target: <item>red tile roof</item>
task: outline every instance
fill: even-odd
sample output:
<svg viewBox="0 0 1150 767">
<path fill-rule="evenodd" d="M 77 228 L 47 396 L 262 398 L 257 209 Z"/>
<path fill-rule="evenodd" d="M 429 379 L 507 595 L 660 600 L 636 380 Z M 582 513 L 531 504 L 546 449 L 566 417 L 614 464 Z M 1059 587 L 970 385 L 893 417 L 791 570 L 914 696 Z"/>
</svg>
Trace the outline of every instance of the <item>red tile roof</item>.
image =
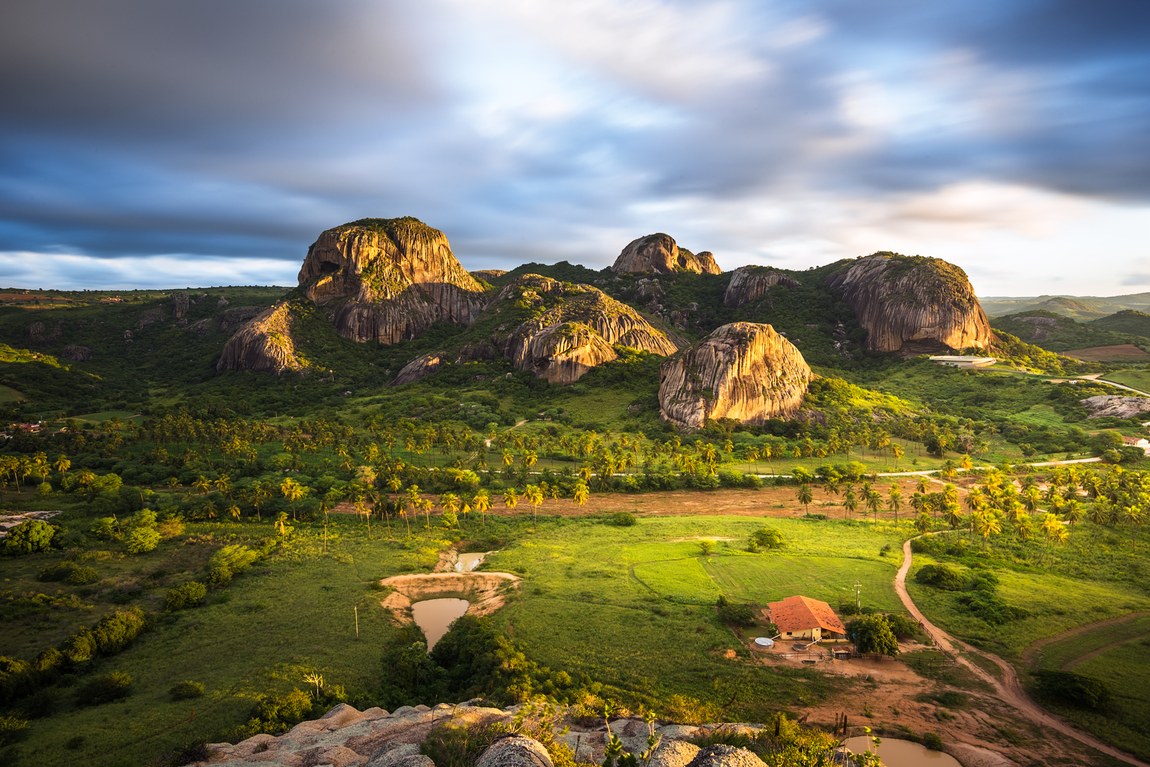
<svg viewBox="0 0 1150 767">
<path fill-rule="evenodd" d="M 803 596 L 792 596 L 780 601 L 769 604 L 771 619 L 776 625 L 781 633 L 806 631 L 817 628 L 844 635 L 846 630 L 844 625 L 827 603 Z"/>
</svg>

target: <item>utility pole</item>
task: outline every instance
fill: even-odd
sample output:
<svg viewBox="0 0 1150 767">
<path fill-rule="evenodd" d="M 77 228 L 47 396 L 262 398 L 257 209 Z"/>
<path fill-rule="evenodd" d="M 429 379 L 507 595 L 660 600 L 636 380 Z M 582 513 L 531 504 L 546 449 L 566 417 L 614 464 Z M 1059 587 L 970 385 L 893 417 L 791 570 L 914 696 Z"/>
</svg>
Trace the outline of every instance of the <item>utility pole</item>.
<svg viewBox="0 0 1150 767">
<path fill-rule="evenodd" d="M 856 598 L 856 611 L 861 611 L 861 606 L 860 593 L 861 585 L 857 580 L 854 586 Z"/>
</svg>

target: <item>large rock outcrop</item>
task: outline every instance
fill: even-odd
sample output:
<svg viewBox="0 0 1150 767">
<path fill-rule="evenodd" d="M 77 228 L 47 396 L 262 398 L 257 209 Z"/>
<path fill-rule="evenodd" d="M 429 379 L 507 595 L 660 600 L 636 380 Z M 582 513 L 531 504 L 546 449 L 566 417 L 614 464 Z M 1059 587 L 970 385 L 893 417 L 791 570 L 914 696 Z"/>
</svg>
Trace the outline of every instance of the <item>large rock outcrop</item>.
<svg viewBox="0 0 1150 767">
<path fill-rule="evenodd" d="M 986 349 L 994 340 L 988 320 L 963 269 L 940 259 L 884 253 L 859 258 L 833 273 L 828 279 L 827 286 L 839 292 L 852 309 L 867 334 L 867 348 L 875 351 L 907 354 L 938 353 L 971 349 Z"/>
<path fill-rule="evenodd" d="M 290 303 L 280 302 L 259 313 L 236 332 L 226 343 L 217 365 L 217 371 L 242 370 L 281 373 L 289 371 L 296 372 L 302 371 L 306 366 L 297 353 L 292 335 L 293 318 Z"/>
<path fill-rule="evenodd" d="M 767 324 L 739 322 L 721 326 L 701 342 L 663 364 L 659 394 L 661 417 L 679 429 L 698 429 L 709 419 L 727 418 L 746 423 L 760 423 L 771 418 L 785 418 L 794 415 L 800 408 L 811 377 L 811 370 L 796 347 Z"/>
<path fill-rule="evenodd" d="M 612 270 L 617 273 L 638 273 L 642 274 L 683 272 L 709 274 L 720 274 L 721 270 L 708 250 L 696 254 L 678 246 L 675 240 L 667 234 L 655 233 L 634 240 L 624 248 L 612 266 Z"/>
<path fill-rule="evenodd" d="M 766 296 L 771 288 L 777 285 L 796 287 L 800 284 L 781 270 L 763 266 L 743 266 L 734 271 L 725 291 L 723 301 L 724 305 L 729 308 L 737 308 L 757 301 Z"/>
<path fill-rule="evenodd" d="M 309 249 L 297 280 L 309 299 L 328 310 L 339 334 L 356 342 L 374 341 L 387 345 L 416 337 L 438 321 L 469 325 L 486 304 L 483 285 L 464 269 L 452 252 L 445 234 L 407 216 L 399 219 L 364 219 L 324 231 Z"/>
<path fill-rule="evenodd" d="M 678 348 L 665 334 L 652 326 L 635 310 L 591 286 L 568 283 L 537 275 L 524 275 L 505 287 L 492 305 L 493 311 L 521 316 L 525 312 L 529 315 L 515 324 L 505 323 L 496 328 L 493 341 L 518 369 L 530 372 L 553 383 L 570 383 L 577 380 L 594 367 L 618 358 L 614 346 L 621 345 L 664 356 L 675 352 Z"/>
</svg>

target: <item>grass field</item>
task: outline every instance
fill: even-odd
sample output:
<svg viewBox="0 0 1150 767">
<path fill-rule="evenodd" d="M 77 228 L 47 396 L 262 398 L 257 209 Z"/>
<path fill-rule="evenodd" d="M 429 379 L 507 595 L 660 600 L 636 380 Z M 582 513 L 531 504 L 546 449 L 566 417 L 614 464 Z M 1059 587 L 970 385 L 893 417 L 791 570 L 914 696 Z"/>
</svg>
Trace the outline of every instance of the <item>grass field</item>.
<svg viewBox="0 0 1150 767">
<path fill-rule="evenodd" d="M 8 386 L 0 385 L 0 403 L 10 403 L 23 401 L 25 398 L 23 394 L 17 390 Z"/>
<path fill-rule="evenodd" d="M 1150 392 L 1150 369 L 1129 369 L 1127 370 L 1115 371 L 1108 373 L 1103 376 L 1104 379 L 1135 388 L 1145 392 Z"/>
<path fill-rule="evenodd" d="M 1058 709 L 1060 714 L 1116 743 L 1122 743 L 1144 755 L 1150 753 L 1150 740 L 1145 731 L 1145 723 L 1150 720 L 1150 664 L 1146 663 L 1150 649 L 1150 614 L 1127 622 L 1105 626 L 1052 643 L 1043 648 L 1037 667 L 1047 669 L 1067 670 L 1103 681 L 1112 694 L 1113 702 L 1109 710 L 1101 714 L 1062 707 Z"/>
</svg>

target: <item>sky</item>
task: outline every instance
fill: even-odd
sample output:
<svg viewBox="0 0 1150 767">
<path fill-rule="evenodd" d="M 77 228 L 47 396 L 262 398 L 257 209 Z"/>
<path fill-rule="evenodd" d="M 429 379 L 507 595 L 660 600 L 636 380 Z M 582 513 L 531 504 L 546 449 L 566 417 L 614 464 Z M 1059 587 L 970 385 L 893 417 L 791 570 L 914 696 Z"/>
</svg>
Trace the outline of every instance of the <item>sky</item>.
<svg viewBox="0 0 1150 767">
<path fill-rule="evenodd" d="M 692 251 L 710 250 L 725 271 L 749 263 L 801 269 L 884 250 L 944 258 L 964 268 L 979 295 L 1106 295 L 1150 291 L 1150 6 L 1146 0 L 714 0 L 323 0 L 32 0 L 7 4 L 0 34 L 0 285 L 68 289 L 165 288 L 294 283 L 307 248 L 322 230 L 363 217 L 415 216 L 445 233 L 466 269 L 566 260 L 597 269 L 610 265 L 628 241 L 664 231 Z"/>
</svg>

